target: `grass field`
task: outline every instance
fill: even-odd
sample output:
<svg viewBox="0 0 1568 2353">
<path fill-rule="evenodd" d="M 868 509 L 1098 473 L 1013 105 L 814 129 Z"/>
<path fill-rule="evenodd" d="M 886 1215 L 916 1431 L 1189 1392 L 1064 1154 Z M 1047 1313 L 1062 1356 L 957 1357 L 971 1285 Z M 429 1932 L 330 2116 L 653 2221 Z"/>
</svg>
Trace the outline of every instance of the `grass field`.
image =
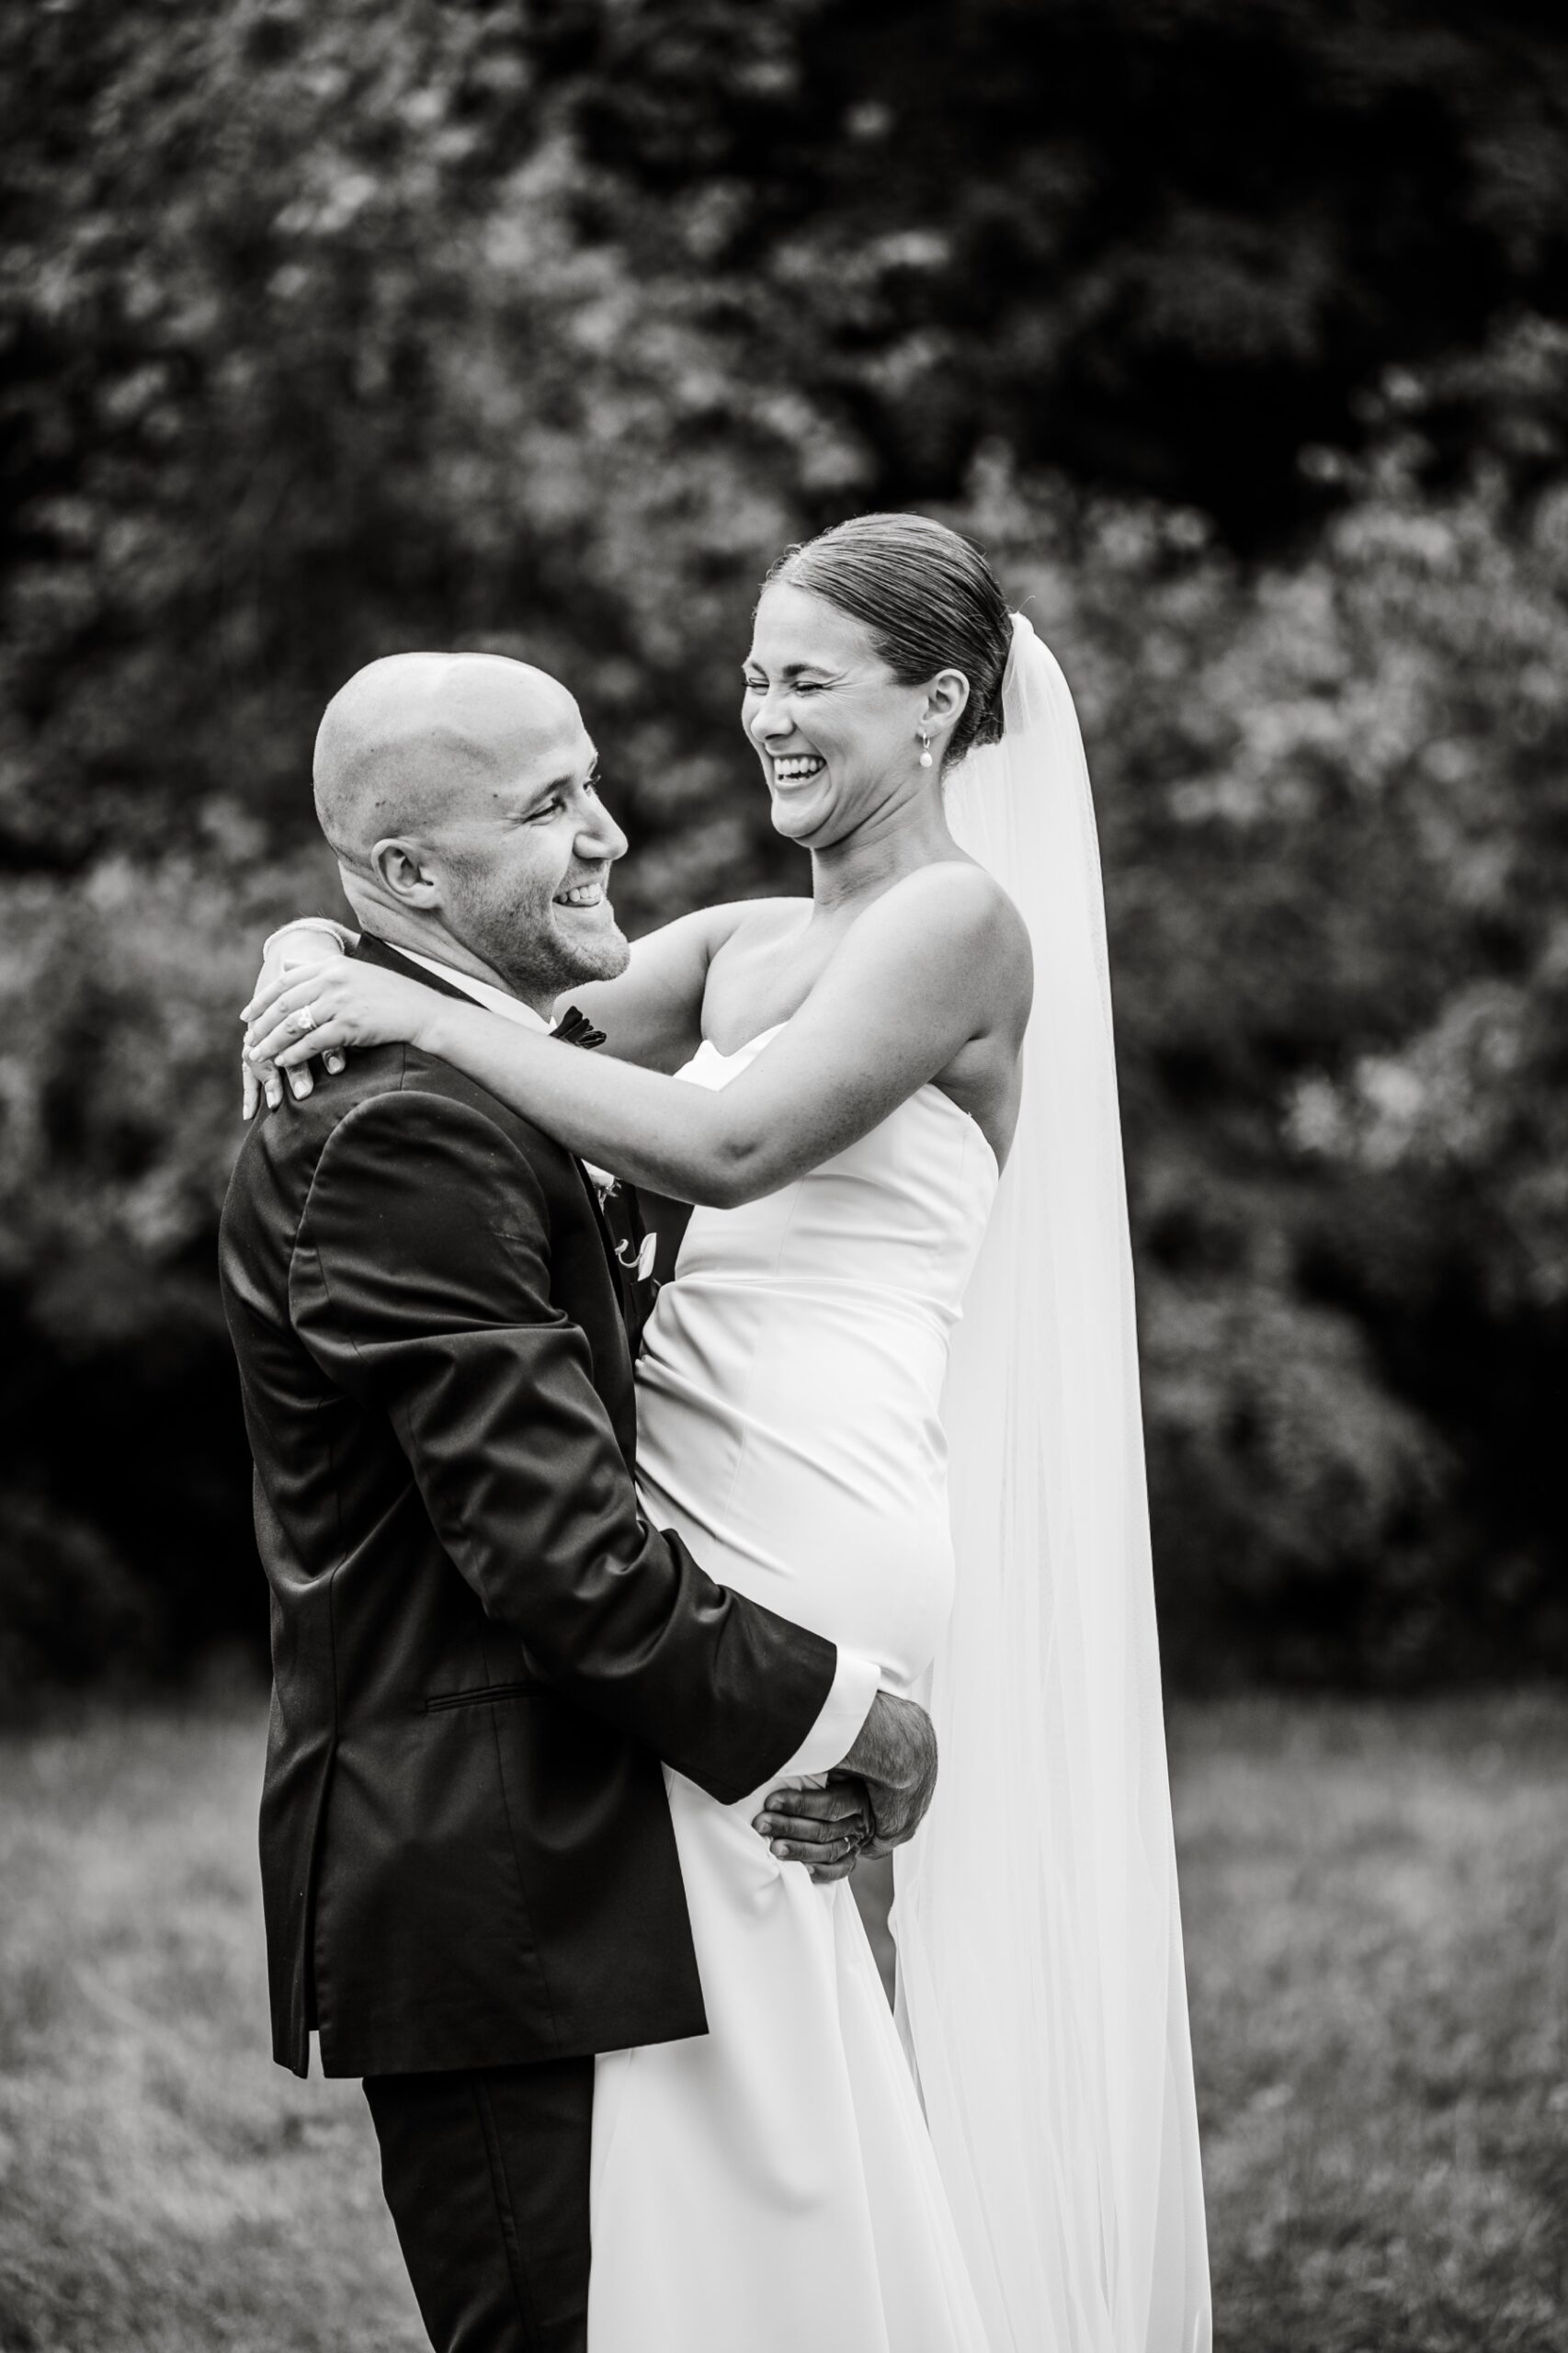
<svg viewBox="0 0 1568 2353">
<path fill-rule="evenodd" d="M 1258 1702 L 1177 1711 L 1172 1728 L 1195 2042 L 1204 2127 L 1219 2346 L 1239 2353 L 1563 2353 L 1568 2324 L 1568 1700 L 1535 1699 L 1390 1708 Z M 0 1743 L 0 2349 L 11 2353 L 314 2353 L 324 2347 L 414 2353 L 423 2344 L 377 2188 L 374 2148 L 356 2086 L 296 2083 L 267 2061 L 253 1832 L 262 1722 L 253 1708 L 126 1716 Z"/>
</svg>

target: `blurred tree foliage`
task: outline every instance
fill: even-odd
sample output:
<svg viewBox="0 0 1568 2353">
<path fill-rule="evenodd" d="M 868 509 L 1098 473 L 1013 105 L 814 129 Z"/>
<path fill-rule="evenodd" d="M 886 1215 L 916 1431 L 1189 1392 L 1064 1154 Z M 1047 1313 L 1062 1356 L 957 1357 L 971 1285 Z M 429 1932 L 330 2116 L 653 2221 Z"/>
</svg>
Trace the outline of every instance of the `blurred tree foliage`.
<svg viewBox="0 0 1568 2353">
<path fill-rule="evenodd" d="M 333 898 L 309 820 L 308 745 L 326 694 L 365 657 L 423 642 L 526 651 L 579 688 L 637 847 L 619 899 L 635 928 L 711 895 L 795 882 L 733 735 L 734 680 L 754 582 L 780 544 L 849 510 L 918 504 L 974 529 L 1059 647 L 1080 697 L 1101 802 L 1145 1324 L 1152 1467 L 1167 1656 L 1180 1674 L 1416 1675 L 1568 1662 L 1552 1399 L 1564 1372 L 1568 779 L 1568 30 L 1529 0 L 39 0 L 0 18 L 0 1697 L 42 1674 L 165 1664 L 258 1620 L 244 1455 L 211 1271 L 215 1213 L 236 1139 L 233 1017 L 273 918 Z"/>
</svg>

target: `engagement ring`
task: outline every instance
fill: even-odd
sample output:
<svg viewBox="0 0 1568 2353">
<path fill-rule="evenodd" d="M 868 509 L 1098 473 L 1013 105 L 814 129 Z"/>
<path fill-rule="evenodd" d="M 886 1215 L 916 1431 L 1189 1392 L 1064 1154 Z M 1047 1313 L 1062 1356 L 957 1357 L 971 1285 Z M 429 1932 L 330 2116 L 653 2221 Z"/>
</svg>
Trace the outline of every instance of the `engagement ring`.
<svg viewBox="0 0 1568 2353">
<path fill-rule="evenodd" d="M 313 1006 L 306 1006 L 298 1009 L 290 1018 L 290 1027 L 295 1034 L 301 1037 L 311 1032 L 317 1026 L 317 1018 Z"/>
</svg>

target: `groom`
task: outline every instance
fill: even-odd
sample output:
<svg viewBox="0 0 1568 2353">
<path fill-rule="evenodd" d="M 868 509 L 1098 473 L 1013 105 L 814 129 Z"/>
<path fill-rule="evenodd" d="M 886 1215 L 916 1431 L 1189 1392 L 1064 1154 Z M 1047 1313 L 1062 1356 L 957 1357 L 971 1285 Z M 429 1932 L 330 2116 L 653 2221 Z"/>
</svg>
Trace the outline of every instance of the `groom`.
<svg viewBox="0 0 1568 2353">
<path fill-rule="evenodd" d="M 271 1592 L 274 1690 L 260 1835 L 276 2058 L 305 2075 L 313 2030 L 326 2074 L 361 2075 L 381 2145 L 384 2187 L 431 2343 L 450 2353 L 581 2353 L 585 2341 L 593 2053 L 704 2033 L 706 2020 L 660 1761 L 727 1803 L 777 1780 L 843 1765 L 868 1781 L 881 1836 L 907 1836 L 930 1798 L 935 1748 L 920 1711 L 877 1692 L 873 1667 L 711 1582 L 676 1537 L 644 1524 L 634 1496 L 630 1281 L 586 1173 L 563 1149 L 452 1069 L 402 1045 L 353 1056 L 346 1074 L 250 1129 L 223 1211 L 221 1272 L 256 1465 L 256 1525 Z M 605 887 L 627 841 L 597 798 L 594 749 L 572 697 L 541 672 L 492 656 L 415 654 L 371 664 L 330 704 L 316 744 L 316 809 L 365 934 L 358 953 L 540 1027 L 562 989 L 621 971 L 629 956 Z M 836 1861 L 841 1792 L 797 1801 L 790 1852 Z"/>
</svg>

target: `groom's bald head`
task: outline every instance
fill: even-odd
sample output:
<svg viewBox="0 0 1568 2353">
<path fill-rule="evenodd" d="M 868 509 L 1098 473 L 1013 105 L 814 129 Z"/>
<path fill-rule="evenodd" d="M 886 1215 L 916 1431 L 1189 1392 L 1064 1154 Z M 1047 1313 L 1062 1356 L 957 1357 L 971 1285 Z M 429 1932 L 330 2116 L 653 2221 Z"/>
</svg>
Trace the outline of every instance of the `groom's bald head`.
<svg viewBox="0 0 1568 2353">
<path fill-rule="evenodd" d="M 627 842 L 597 795 L 596 751 L 574 697 L 557 680 L 527 664 L 488 654 L 419 653 L 381 658 L 358 672 L 332 699 L 320 726 L 314 757 L 315 800 L 322 829 L 337 856 L 346 895 L 367 929 L 392 942 L 495 978 L 542 1008 L 561 988 L 622 971 L 630 950 L 615 922 L 608 885 Z"/>
<path fill-rule="evenodd" d="M 423 840 L 494 793 L 497 784 L 584 736 L 578 706 L 566 688 L 541 669 L 505 657 L 481 654 L 409 653 L 375 660 L 354 675 L 330 701 L 318 730 L 312 767 L 316 809 L 324 835 L 346 868 L 366 872 L 376 843 L 402 835 Z"/>
</svg>

